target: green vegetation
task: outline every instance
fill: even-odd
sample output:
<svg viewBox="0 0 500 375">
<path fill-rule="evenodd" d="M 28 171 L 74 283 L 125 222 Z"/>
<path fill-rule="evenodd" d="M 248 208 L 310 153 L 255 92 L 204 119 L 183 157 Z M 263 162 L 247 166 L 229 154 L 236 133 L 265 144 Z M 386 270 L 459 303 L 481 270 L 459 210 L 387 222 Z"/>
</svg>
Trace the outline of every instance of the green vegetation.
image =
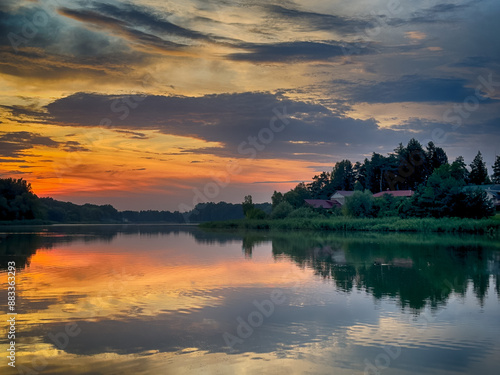
<svg viewBox="0 0 500 375">
<path fill-rule="evenodd" d="M 495 162 L 493 168 L 494 174 L 493 172 L 492 178 L 492 182 L 495 184 L 500 184 L 500 156 L 496 156 Z"/>
<path fill-rule="evenodd" d="M 336 164 L 331 173 L 323 172 L 313 177 L 309 184 L 299 183 L 296 187 L 285 193 L 275 191 L 272 196 L 272 212 L 259 224 L 249 224 L 250 227 L 270 227 L 283 226 L 298 229 L 295 221 L 286 220 L 286 224 L 271 223 L 272 220 L 295 219 L 308 219 L 337 220 L 335 224 L 325 226 L 336 229 L 341 223 L 350 223 L 353 218 L 394 218 L 389 227 L 382 225 L 381 230 L 405 230 L 402 224 L 394 224 L 399 219 L 416 219 L 405 223 L 410 230 L 421 230 L 417 218 L 463 218 L 478 219 L 490 217 L 495 214 L 494 205 L 484 190 L 475 186 L 490 183 L 486 166 L 479 151 L 468 169 L 463 157 L 459 156 L 450 164 L 444 150 L 429 142 L 425 150 L 417 140 L 411 139 L 406 146 L 400 145 L 387 157 L 373 152 L 371 159 L 353 164 L 350 160 L 343 160 Z M 338 190 L 355 191 L 352 195 L 346 196 L 341 209 L 337 205 L 329 209 L 322 208 L 312 209 L 304 200 L 309 199 L 328 200 Z M 390 194 L 388 190 L 412 190 L 414 195 L 397 197 Z M 496 159 L 493 177 L 495 181 L 500 181 L 500 157 Z M 377 230 L 379 222 L 372 222 L 369 229 L 357 229 L 358 224 L 348 230 Z M 468 223 L 463 229 L 467 231 L 483 230 L 483 224 L 475 225 L 472 229 Z M 383 197 L 374 198 L 373 193 L 388 191 Z M 316 222 L 304 224 L 308 229 L 312 226 L 324 226 Z M 440 223 L 435 230 L 454 230 L 441 228 Z M 342 221 L 336 219 L 341 215 L 345 216 Z M 257 217 L 245 215 L 251 220 Z M 367 228 L 364 223 L 361 228 Z"/>
<path fill-rule="evenodd" d="M 434 232 L 483 234 L 488 233 L 494 234 L 500 231 L 500 219 L 484 219 L 480 220 L 474 219 L 450 218 L 419 218 L 401 219 L 397 217 L 381 218 L 354 218 L 336 217 L 334 218 L 289 218 L 278 220 L 267 219 L 263 220 L 247 220 L 249 219 L 227 221 L 211 222 L 201 223 L 200 227 L 207 229 L 243 229 L 248 230 L 255 229 L 259 229 L 283 231 L 306 230 L 331 231 L 363 231 L 386 232 Z"/>
<path fill-rule="evenodd" d="M 372 209 L 374 201 L 373 197 L 371 193 L 367 191 L 363 192 L 359 191 L 355 191 L 353 195 L 346 198 L 345 204 L 342 208 L 342 212 L 343 212 L 345 216 L 356 217 L 363 218 L 372 216 Z"/>
<path fill-rule="evenodd" d="M 0 221 L 11 221 L 16 220 L 21 221 L 28 220 L 32 220 L 36 218 L 40 215 L 40 210 L 38 198 L 32 191 L 31 185 L 21 178 L 17 180 L 10 178 L 6 179 L 0 179 Z"/>
<path fill-rule="evenodd" d="M 295 188 L 284 194 L 275 191 L 272 197 L 272 211 L 268 216 L 261 213 L 258 217 L 246 214 L 246 220 L 227 221 L 202 224 L 204 228 L 292 230 L 349 231 L 439 232 L 464 233 L 498 233 L 500 226 L 498 215 L 493 219 L 485 219 L 496 214 L 493 203 L 483 189 L 467 185 L 471 181 L 482 184 L 489 182 L 486 167 L 479 152 L 468 170 L 462 157 L 458 157 L 451 165 L 444 151 L 430 142 L 425 152 L 417 141 L 412 139 L 405 148 L 402 144 L 387 158 L 374 153 L 370 162 L 366 159 L 363 165 L 358 162 L 353 166 L 351 162 L 345 160 L 337 164 L 331 173 L 324 172 L 314 177 L 310 184 L 299 183 Z M 330 209 L 309 207 L 304 199 L 315 199 L 328 198 L 338 189 L 355 189 L 351 196 L 346 196 L 342 209 L 335 207 Z M 411 197 L 397 197 L 387 193 L 376 199 L 367 186 L 374 188 L 382 188 L 384 178 L 387 183 L 413 189 L 414 193 Z M 401 164 L 398 168 L 399 175 L 383 174 L 397 159 L 397 155 Z M 252 197 L 246 195 L 244 205 L 253 210 L 251 205 Z"/>
<path fill-rule="evenodd" d="M 119 211 L 110 205 L 99 205 L 89 204 L 79 205 L 68 202 L 57 201 L 51 198 L 38 198 L 33 192 L 30 184 L 22 179 L 0 179 L 0 224 L 29 225 L 60 223 L 152 223 L 156 222 L 173 223 L 200 222 L 213 220 L 234 219 L 243 218 L 242 205 L 223 202 L 198 204 L 193 210 L 183 213 L 177 212 L 151 210 L 143 211 Z M 271 212 L 271 205 L 266 203 L 262 204 L 253 204 L 249 196 L 252 210 L 248 217 L 252 219 L 263 219 Z"/>
<path fill-rule="evenodd" d="M 480 151 L 470 165 L 469 171 L 462 155 L 450 164 L 444 150 L 431 142 L 424 148 L 416 139 L 411 139 L 405 147 L 402 143 L 386 156 L 376 153 L 362 162 L 353 163 L 347 159 L 337 163 L 331 172 L 323 172 L 313 177 L 310 183 L 299 183 L 296 187 L 285 193 L 275 191 L 272 197 L 273 211 L 281 202 L 287 202 L 295 209 L 305 206 L 304 199 L 328 199 L 337 191 L 346 190 L 376 193 L 391 190 L 411 190 L 417 193 L 417 197 L 400 208 L 404 200 L 378 203 L 374 201 L 370 204 L 368 196 L 361 203 L 362 195 L 356 194 L 353 202 L 344 211 L 345 216 L 368 217 L 381 217 L 394 215 L 420 217 L 482 217 L 491 215 L 491 209 L 486 202 L 482 207 L 477 202 L 486 198 L 478 193 L 467 192 L 459 194 L 468 185 L 482 185 L 491 183 Z M 444 181 L 452 188 L 453 194 L 442 194 L 445 190 L 438 191 L 437 184 Z M 500 181 L 500 156 L 495 162 L 493 180 Z M 459 207 L 459 201 L 464 202 L 471 199 L 476 201 L 475 207 Z M 454 202 L 454 207 L 449 209 L 447 199 Z M 415 205 L 417 209 L 409 211 L 409 206 Z M 433 196 L 439 199 L 433 203 Z M 473 212 L 469 215 L 466 211 Z M 353 207 L 357 204 L 362 206 Z"/>
<path fill-rule="evenodd" d="M 421 185 L 414 196 L 410 199 L 404 208 L 404 216 L 427 217 L 449 217 L 480 218 L 493 216 L 495 212 L 493 204 L 488 198 L 485 191 L 478 188 L 468 189 L 464 189 L 465 183 L 456 169 L 457 165 L 455 163 L 451 165 L 445 164 L 434 171 L 427 181 L 425 185 Z"/>
</svg>

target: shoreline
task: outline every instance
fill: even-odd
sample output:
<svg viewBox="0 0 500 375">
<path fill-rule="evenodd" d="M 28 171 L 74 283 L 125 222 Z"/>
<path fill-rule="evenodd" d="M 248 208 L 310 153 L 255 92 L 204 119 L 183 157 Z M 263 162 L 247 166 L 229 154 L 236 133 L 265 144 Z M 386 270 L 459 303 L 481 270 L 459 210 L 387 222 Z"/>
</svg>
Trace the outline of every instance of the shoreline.
<svg viewBox="0 0 500 375">
<path fill-rule="evenodd" d="M 204 229 L 237 229 L 290 231 L 294 230 L 348 232 L 413 232 L 462 233 L 485 234 L 494 234 L 500 232 L 500 219 L 485 219 L 437 218 L 402 219 L 391 217 L 389 218 L 341 218 L 319 219 L 303 219 L 253 220 L 247 219 L 224 221 L 206 222 L 198 226 Z"/>
</svg>

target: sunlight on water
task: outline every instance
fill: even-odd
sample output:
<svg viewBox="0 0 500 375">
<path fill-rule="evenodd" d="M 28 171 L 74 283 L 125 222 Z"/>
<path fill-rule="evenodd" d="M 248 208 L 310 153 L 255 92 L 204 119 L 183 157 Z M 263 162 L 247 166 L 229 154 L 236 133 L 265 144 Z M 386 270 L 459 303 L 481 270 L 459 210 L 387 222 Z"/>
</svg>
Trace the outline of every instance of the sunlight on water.
<svg viewBox="0 0 500 375">
<path fill-rule="evenodd" d="M 0 233 L 2 311 L 7 311 L 6 263 L 15 259 L 17 267 L 17 368 L 39 374 L 149 374 L 153 373 L 260 374 L 348 374 L 495 373 L 500 363 L 500 305 L 499 301 L 500 247 L 498 240 L 479 237 L 456 237 L 405 235 L 338 235 L 238 233 L 208 233 L 189 226 L 58 226 Z M 2 351 L 7 352 L 6 328 L 4 324 L 0 341 Z"/>
</svg>

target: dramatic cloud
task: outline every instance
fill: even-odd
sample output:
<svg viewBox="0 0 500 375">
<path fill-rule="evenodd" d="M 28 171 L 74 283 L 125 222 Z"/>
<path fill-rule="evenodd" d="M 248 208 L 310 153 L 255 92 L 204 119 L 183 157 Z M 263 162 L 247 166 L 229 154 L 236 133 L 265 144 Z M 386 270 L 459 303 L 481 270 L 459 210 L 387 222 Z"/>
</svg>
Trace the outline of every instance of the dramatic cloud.
<svg viewBox="0 0 500 375">
<path fill-rule="evenodd" d="M 114 5 L 103 3 L 99 3 L 95 2 L 93 5 L 98 11 L 126 22 L 130 25 L 134 25 L 136 27 L 145 27 L 153 31 L 196 40 L 210 40 L 210 38 L 203 34 L 174 24 L 165 19 L 157 14 L 153 14 L 147 8 L 143 7 L 135 6 L 131 4 L 123 4 L 119 7 Z"/>
<path fill-rule="evenodd" d="M 131 27 L 128 23 L 108 16 L 103 15 L 93 11 L 83 10 L 74 10 L 66 8 L 62 8 L 58 11 L 63 15 L 83 22 L 88 23 L 102 27 L 107 28 L 114 33 L 123 38 L 132 42 L 138 43 L 143 46 L 148 46 L 163 51 L 177 51 L 185 45 L 166 40 L 152 34 L 143 32 Z"/>
<path fill-rule="evenodd" d="M 388 23 L 393 26 L 398 26 L 412 24 L 427 24 L 457 21 L 457 14 L 482 0 L 473 0 L 468 2 L 460 4 L 447 3 L 445 4 L 437 4 L 429 8 L 425 8 L 414 12 L 406 19 L 393 19 Z"/>
<path fill-rule="evenodd" d="M 38 146 L 56 147 L 60 144 L 48 137 L 39 134 L 22 131 L 20 132 L 12 132 L 0 134 L 0 156 L 7 157 L 22 157 L 26 151 Z"/>
<path fill-rule="evenodd" d="M 336 32 L 344 34 L 359 33 L 362 28 L 368 27 L 371 23 L 367 20 L 351 18 L 335 15 L 293 9 L 278 5 L 269 5 L 264 8 L 267 10 L 269 18 L 274 21 L 277 19 L 281 22 L 287 24 L 291 27 L 304 31 L 310 31 L 319 30 L 332 32 Z"/>
<path fill-rule="evenodd" d="M 466 81 L 462 79 L 438 78 L 432 78 L 416 75 L 402 76 L 397 80 L 380 82 L 372 85 L 360 85 L 355 87 L 351 96 L 354 101 L 360 102 L 379 103 L 414 102 L 463 102 L 467 97 L 477 95 L 474 88 L 465 87 Z M 484 101 L 489 101 L 485 97 Z"/>
<path fill-rule="evenodd" d="M 263 44 L 248 44 L 240 45 L 241 48 L 248 50 L 248 52 L 242 53 L 235 53 L 228 55 L 229 59 L 241 61 L 249 61 L 258 63 L 265 62 L 275 62 L 284 63 L 307 61 L 318 61 L 347 56 L 354 49 L 358 50 L 358 48 L 355 44 L 329 42 L 331 43 L 315 42 L 291 42 L 289 43 Z M 374 53 L 374 49 L 364 48 L 359 50 L 359 54 L 367 54 Z"/>
<path fill-rule="evenodd" d="M 375 120 L 359 120 L 338 115 L 321 105 L 292 100 L 278 94 L 262 93 L 250 93 L 215 95 L 209 95 L 201 97 L 131 96 L 110 96 L 87 93 L 79 93 L 54 101 L 45 107 L 51 122 L 64 126 L 104 127 L 122 129 L 130 133 L 142 130 L 156 130 L 164 134 L 195 138 L 209 142 L 219 142 L 221 147 L 200 148 L 184 150 L 184 153 L 204 153 L 230 157 L 249 157 L 249 138 L 263 138 L 265 146 L 259 153 L 259 158 L 327 159 L 344 149 L 369 149 L 389 140 L 396 144 L 404 139 L 402 132 L 386 129 L 380 129 Z M 269 131 L 272 123 L 280 131 Z M 287 118 L 279 121 L 277 114 Z"/>
</svg>

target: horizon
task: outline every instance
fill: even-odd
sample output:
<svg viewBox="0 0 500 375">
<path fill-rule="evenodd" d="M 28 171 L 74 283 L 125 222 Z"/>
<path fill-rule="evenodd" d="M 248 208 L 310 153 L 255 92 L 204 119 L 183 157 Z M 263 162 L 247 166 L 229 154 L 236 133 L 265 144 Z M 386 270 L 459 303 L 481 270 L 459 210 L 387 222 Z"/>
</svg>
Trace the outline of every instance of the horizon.
<svg viewBox="0 0 500 375">
<path fill-rule="evenodd" d="M 492 47 L 492 35 L 499 35 L 500 3 L 493 0 L 414 3 L 408 0 L 391 2 L 358 0 L 346 4 L 323 1 L 269 2 L 216 2 L 208 4 L 194 0 L 168 3 L 147 1 L 92 3 L 76 3 L 53 0 L 8 2 L 0 4 L 0 80 L 2 87 L 0 111 L 0 178 L 22 178 L 30 182 L 36 195 L 74 203 L 110 204 L 119 210 L 154 210 L 183 211 L 181 207 L 192 207 L 198 190 L 213 202 L 241 203 L 247 194 L 257 203 L 270 202 L 274 190 L 284 192 L 347 159 L 354 163 L 376 152 L 385 155 L 414 137 L 425 147 L 430 140 L 444 149 L 450 161 L 462 155 L 468 167 L 479 150 L 491 175 L 495 156 L 500 154 L 500 50 Z"/>
</svg>

